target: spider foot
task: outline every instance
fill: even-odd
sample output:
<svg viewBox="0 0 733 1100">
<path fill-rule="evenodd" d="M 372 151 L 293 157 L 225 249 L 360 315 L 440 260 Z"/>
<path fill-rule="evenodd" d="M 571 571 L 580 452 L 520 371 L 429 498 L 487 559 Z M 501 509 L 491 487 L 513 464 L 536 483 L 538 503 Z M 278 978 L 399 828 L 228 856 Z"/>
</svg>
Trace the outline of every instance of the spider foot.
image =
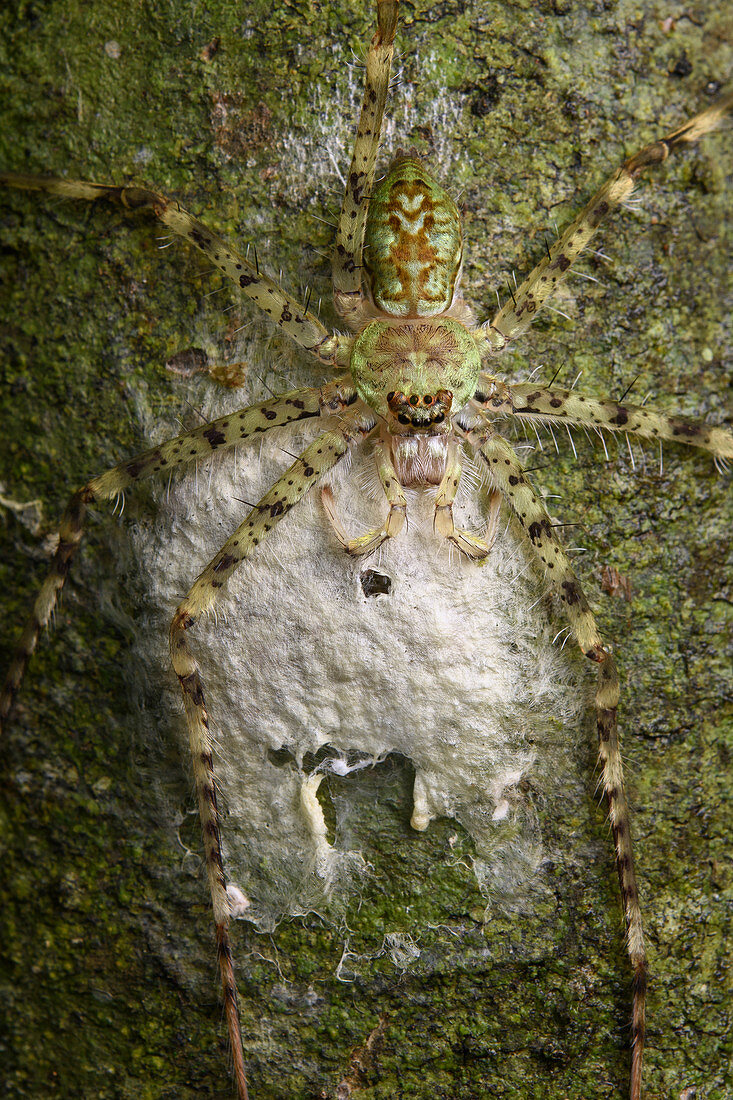
<svg viewBox="0 0 733 1100">
<path fill-rule="evenodd" d="M 487 523 L 482 535 L 477 535 L 455 527 L 453 519 L 452 501 L 442 502 L 439 495 L 435 508 L 434 527 L 436 534 L 447 539 L 472 561 L 484 561 L 488 556 L 496 538 L 501 500 L 501 492 L 494 491 L 490 494 L 489 515 Z"/>
<path fill-rule="evenodd" d="M 336 512 L 334 495 L 330 486 L 326 486 L 320 491 L 324 509 L 338 540 L 348 553 L 354 556 L 362 556 L 372 553 L 386 540 L 398 534 L 406 524 L 406 503 L 390 504 L 390 509 L 384 524 L 379 528 L 375 528 L 356 538 L 349 538 Z"/>
<path fill-rule="evenodd" d="M 436 532 L 444 537 L 461 551 L 469 560 L 481 561 L 486 559 L 492 546 L 482 538 L 467 531 L 456 528 L 451 524 L 452 530 L 448 533 L 440 529 L 445 520 L 445 515 L 438 515 L 447 511 L 451 506 L 445 506 L 438 511 L 436 508 L 435 524 L 434 525 Z"/>
</svg>

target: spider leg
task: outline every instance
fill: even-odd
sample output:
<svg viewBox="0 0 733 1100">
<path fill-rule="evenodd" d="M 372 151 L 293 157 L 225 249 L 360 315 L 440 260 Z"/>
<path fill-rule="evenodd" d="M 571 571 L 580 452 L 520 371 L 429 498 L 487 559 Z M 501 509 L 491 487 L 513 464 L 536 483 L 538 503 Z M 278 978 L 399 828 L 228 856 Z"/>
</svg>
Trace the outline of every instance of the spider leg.
<svg viewBox="0 0 733 1100">
<path fill-rule="evenodd" d="M 478 452 L 487 466 L 494 484 L 502 493 L 523 527 L 536 554 L 545 567 L 546 575 L 562 600 L 571 629 L 584 655 L 599 666 L 595 701 L 603 788 L 607 799 L 615 847 L 616 862 L 625 916 L 627 948 L 633 972 L 631 1100 L 640 1100 L 645 1026 L 645 1007 L 647 967 L 643 930 L 633 858 L 629 811 L 626 799 L 616 716 L 619 696 L 619 680 L 613 656 L 603 645 L 594 617 L 568 558 L 557 540 L 547 511 L 533 489 L 519 460 L 508 442 L 497 435 L 480 430 L 468 434 L 468 441 L 478 445 Z"/>
<path fill-rule="evenodd" d="M 453 517 L 453 507 L 462 471 L 458 448 L 453 440 L 449 443 L 448 460 L 445 473 L 438 488 L 435 504 L 434 529 L 437 534 L 449 540 L 470 559 L 482 560 L 487 557 L 495 540 L 498 526 L 500 505 L 502 496 L 498 490 L 493 491 L 490 496 L 489 519 L 483 537 L 455 528 Z"/>
<path fill-rule="evenodd" d="M 186 633 L 202 615 L 213 608 L 218 592 L 240 563 L 247 558 L 295 504 L 305 496 L 311 487 L 341 460 L 352 446 L 372 430 L 374 421 L 362 419 L 358 413 L 345 418 L 338 427 L 319 436 L 303 453 L 257 504 L 197 579 L 175 614 L 170 627 L 170 647 L 173 666 L 182 688 L 185 705 L 199 812 L 203 831 L 207 874 L 212 901 L 219 963 L 227 1023 L 239 1100 L 246 1100 L 248 1096 L 229 931 L 231 912 L 222 860 L 216 780 L 208 714 L 198 665 L 189 647 Z"/>
<path fill-rule="evenodd" d="M 231 449 L 249 437 L 292 422 L 339 412 L 353 402 L 355 394 L 351 385 L 332 383 L 320 389 L 296 390 L 220 418 L 148 450 L 92 479 L 72 496 L 59 525 L 59 542 L 48 574 L 39 592 L 22 633 L 0 695 L 0 730 L 6 720 L 19 689 L 29 660 L 36 647 L 39 635 L 50 619 L 68 574 L 72 559 L 81 541 L 87 505 L 115 498 L 139 480 L 210 456 L 213 452 Z"/>
<path fill-rule="evenodd" d="M 145 188 L 107 185 L 90 182 L 0 173 L 0 184 L 25 190 L 40 191 L 66 198 L 94 201 L 101 198 L 117 204 L 130 211 L 148 210 L 172 231 L 198 248 L 212 264 L 237 286 L 299 345 L 311 352 L 322 362 L 333 365 L 347 366 L 351 338 L 329 333 L 314 314 L 284 291 L 273 279 L 261 272 L 256 261 L 252 263 L 182 208 L 177 201 Z"/>
<path fill-rule="evenodd" d="M 507 343 L 527 331 L 537 313 L 555 291 L 586 247 L 601 223 L 621 204 L 629 198 L 642 171 L 662 163 L 678 146 L 693 143 L 716 128 L 733 107 L 733 93 L 728 93 L 703 112 L 628 158 L 610 179 L 605 182 L 570 225 L 491 321 L 475 334 L 484 344 L 488 353 L 495 354 L 503 350 Z"/>
<path fill-rule="evenodd" d="M 667 415 L 652 408 L 618 403 L 608 399 L 598 399 L 569 390 L 537 387 L 531 384 L 522 384 L 509 387 L 509 397 L 489 398 L 484 408 L 489 415 L 512 415 L 522 420 L 549 423 L 560 418 L 564 423 L 590 426 L 597 429 L 686 444 L 708 450 L 720 458 L 733 459 L 733 433 L 723 428 L 709 425 L 691 418 Z"/>
<path fill-rule="evenodd" d="M 325 486 L 322 490 L 322 502 L 328 518 L 340 543 L 349 554 L 356 556 L 366 555 L 377 549 L 386 539 L 396 536 L 405 525 L 407 502 L 391 458 L 388 445 L 380 441 L 375 450 L 375 458 L 378 472 L 389 506 L 389 512 L 382 526 L 368 531 L 364 535 L 351 539 L 346 532 L 336 512 L 334 495 L 330 486 Z"/>
<path fill-rule="evenodd" d="M 333 264 L 334 305 L 338 313 L 350 324 L 358 328 L 362 318 L 363 295 L 361 285 L 362 252 L 368 200 L 371 192 L 385 106 L 388 90 L 397 21 L 398 0 L 377 0 L 377 30 L 371 41 L 366 60 L 366 84 L 356 139 L 338 223 Z"/>
</svg>

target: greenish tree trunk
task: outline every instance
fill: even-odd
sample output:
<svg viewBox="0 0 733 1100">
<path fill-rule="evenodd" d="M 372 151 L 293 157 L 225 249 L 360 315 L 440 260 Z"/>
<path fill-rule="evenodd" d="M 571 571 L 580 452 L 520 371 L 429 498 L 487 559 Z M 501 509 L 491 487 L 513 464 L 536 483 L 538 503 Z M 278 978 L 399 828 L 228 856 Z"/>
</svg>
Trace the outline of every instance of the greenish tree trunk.
<svg viewBox="0 0 733 1100">
<path fill-rule="evenodd" d="M 145 721 L 146 682 L 131 683 L 129 652 L 146 626 L 131 598 L 118 520 L 96 512 L 49 638 L 43 638 L 4 744 L 1 1089 L 7 1097 L 181 1098 L 231 1095 L 215 973 L 213 940 L 188 768 L 174 736 Z M 410 831 L 411 769 L 402 759 L 351 776 L 332 796 L 353 800 L 355 828 L 373 872 L 342 925 L 312 913 L 259 937 L 242 922 L 234 928 L 242 1013 L 253 1098 L 624 1097 L 627 1087 L 630 984 L 610 835 L 595 793 L 595 745 L 581 733 L 585 794 L 538 802 L 547 862 L 543 900 L 512 915 L 484 910 L 464 836 L 465 858 L 448 859 L 457 826 L 442 819 L 420 836 Z M 309 285 L 327 326 L 337 325 L 329 300 L 330 226 L 355 127 L 362 75 L 353 58 L 374 31 L 367 0 L 138 5 L 14 0 L 0 11 L 3 113 L 0 128 L 0 170 L 145 183 L 175 197 L 225 237 L 256 244 L 260 261 L 298 293 Z M 720 1100 L 733 1094 L 730 947 L 732 933 L 729 496 L 708 455 L 667 448 L 662 471 L 654 451 L 587 445 L 579 432 L 577 461 L 565 438 L 533 462 L 569 532 L 582 582 L 618 655 L 624 686 L 621 724 L 651 970 L 646 1096 Z M 397 39 L 404 80 L 395 93 L 384 151 L 417 146 L 463 207 L 467 241 L 465 293 L 484 320 L 513 277 L 531 269 L 556 231 L 627 154 L 707 105 L 733 62 L 730 26 L 718 4 L 703 0 L 675 24 L 650 3 L 588 5 L 405 0 Z M 140 447 L 144 431 L 160 417 L 194 426 L 190 385 L 164 368 L 171 356 L 190 347 L 231 349 L 243 324 L 265 386 L 319 383 L 317 369 L 228 292 L 204 297 L 216 284 L 201 261 L 177 244 L 159 253 L 156 227 L 107 210 L 3 191 L 0 200 L 3 245 L 0 480 L 0 585 L 3 665 L 48 562 L 48 538 L 72 490 Z M 570 318 L 544 313 L 507 364 L 513 376 L 540 375 L 618 398 L 631 382 L 659 408 L 722 422 L 731 369 L 730 129 L 677 157 L 639 188 L 640 206 L 616 216 L 582 269 L 600 281 L 572 279 L 554 304 Z M 344 947 L 364 956 L 389 932 L 411 938 L 421 955 L 402 970 L 386 952 L 349 982 L 337 971 Z M 606 567 L 628 579 L 631 600 L 610 595 L 600 581 Z M 154 523 L 144 492 L 134 522 Z"/>
</svg>

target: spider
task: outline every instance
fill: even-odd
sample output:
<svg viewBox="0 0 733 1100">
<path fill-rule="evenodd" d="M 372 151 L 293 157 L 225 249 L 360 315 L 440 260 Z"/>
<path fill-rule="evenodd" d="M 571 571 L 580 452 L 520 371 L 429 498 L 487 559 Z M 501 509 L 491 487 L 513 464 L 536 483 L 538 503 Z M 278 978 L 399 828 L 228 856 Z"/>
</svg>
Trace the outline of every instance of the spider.
<svg viewBox="0 0 733 1100">
<path fill-rule="evenodd" d="M 418 429 L 414 422 L 416 417 L 425 419 L 426 424 L 432 416 L 434 425 L 437 429 L 446 419 L 450 420 L 450 407 L 445 408 L 448 398 L 444 389 L 438 388 L 435 393 L 425 394 L 423 400 L 419 399 L 420 395 L 405 392 L 404 399 L 400 395 L 400 390 L 394 390 L 390 399 L 386 394 L 389 411 L 383 410 L 386 415 L 393 415 L 393 420 L 407 428 L 408 434 L 412 434 L 414 428 L 417 434 L 429 432 L 429 428 Z M 442 505 L 437 525 L 447 537 L 458 544 L 458 550 L 474 558 L 483 553 L 482 538 L 469 532 L 465 536 L 450 531 L 450 499 Z M 336 511 L 331 499 L 327 498 L 327 509 L 337 536 L 343 542 L 347 542 L 347 550 L 356 551 L 374 549 L 375 542 L 387 535 L 392 535 L 396 532 L 389 528 L 375 528 L 380 533 L 373 533 L 360 543 L 350 544 L 351 538 L 348 532 L 344 533 Z M 402 506 L 401 500 L 392 496 L 391 523 L 393 528 L 399 526 Z M 503 396 L 506 401 L 506 396 L 500 382 L 490 382 L 490 391 L 485 394 L 486 398 L 496 399 Z M 511 313 L 516 293 L 506 301 L 504 309 Z M 457 431 L 471 430 L 469 423 L 460 423 L 455 424 Z M 259 265 L 254 262 L 254 279 L 260 279 Z M 382 16 L 384 22 L 387 5 L 383 5 Z M 497 405 L 496 410 L 504 413 L 508 410 Z M 413 395 L 419 397 L 416 404 L 412 399 Z M 708 125 L 712 124 L 712 118 L 708 115 Z M 557 257 L 557 245 L 553 245 L 553 249 Z M 203 430 L 197 434 L 199 438 L 203 437 Z M 233 1042 L 233 1048 L 237 1052 L 237 1043 Z M 609 661 L 605 660 L 599 663 L 608 665 Z M 266 410 L 272 410 L 270 403 Z M 405 417 L 410 422 L 406 426 Z M 487 543 L 491 538 L 484 538 Z M 252 273 L 252 264 L 249 269 Z M 390 405 L 391 399 L 394 406 Z"/>
</svg>

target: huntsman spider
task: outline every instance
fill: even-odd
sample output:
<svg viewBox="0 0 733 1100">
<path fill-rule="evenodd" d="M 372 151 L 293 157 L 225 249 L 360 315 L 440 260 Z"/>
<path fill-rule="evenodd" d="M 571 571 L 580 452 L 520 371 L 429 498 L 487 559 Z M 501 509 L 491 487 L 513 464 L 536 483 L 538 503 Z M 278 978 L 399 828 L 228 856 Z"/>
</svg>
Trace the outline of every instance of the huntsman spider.
<svg viewBox="0 0 733 1100">
<path fill-rule="evenodd" d="M 195 248 L 325 371 L 321 387 L 295 389 L 221 417 L 149 449 L 89 480 L 71 499 L 61 521 L 51 568 L 23 631 L 0 698 L 0 721 L 5 725 L 42 629 L 48 625 L 81 539 L 88 508 L 130 492 L 139 481 L 196 465 L 275 429 L 308 422 L 318 425 L 317 435 L 242 520 L 201 573 L 175 611 L 170 628 L 170 654 L 184 702 L 215 929 L 217 955 L 238 1100 L 249 1097 L 229 927 L 241 897 L 227 880 L 217 800 L 217 753 L 211 734 L 206 690 L 191 640 L 201 619 L 215 610 L 222 588 L 245 559 L 255 559 L 270 534 L 307 495 L 319 494 L 333 537 L 348 555 L 362 559 L 404 535 L 415 493 L 432 495 L 434 539 L 476 569 L 489 560 L 502 515 L 513 517 L 530 556 L 563 609 L 569 631 L 596 674 L 595 703 L 603 791 L 608 804 L 632 976 L 630 1100 L 641 1098 L 647 964 L 617 724 L 619 681 L 611 646 L 605 641 L 542 498 L 506 433 L 514 425 L 568 426 L 621 437 L 683 445 L 708 451 L 721 467 L 733 457 L 733 436 L 726 429 L 636 404 L 536 382 L 508 383 L 501 378 L 501 361 L 568 277 L 598 231 L 630 197 L 641 175 L 714 130 L 733 107 L 731 93 L 629 157 L 597 191 L 490 319 L 477 319 L 462 295 L 463 236 L 458 208 L 416 153 L 397 154 L 380 180 L 375 174 L 398 20 L 398 0 L 377 0 L 377 27 L 367 52 L 363 103 L 337 227 L 332 269 L 334 306 L 347 332 L 329 332 L 314 312 L 263 271 L 256 256 L 241 254 L 169 198 L 146 188 L 12 174 L 0 175 L 2 185 L 66 199 L 113 203 L 132 214 L 149 216 Z M 371 449 L 386 508 L 384 521 L 359 534 L 347 529 L 330 479 L 333 471 L 364 447 Z M 484 529 L 463 528 L 453 515 L 465 466 L 472 463 L 481 471 L 487 500 Z M 428 825 L 415 808 L 414 827 Z"/>
</svg>

